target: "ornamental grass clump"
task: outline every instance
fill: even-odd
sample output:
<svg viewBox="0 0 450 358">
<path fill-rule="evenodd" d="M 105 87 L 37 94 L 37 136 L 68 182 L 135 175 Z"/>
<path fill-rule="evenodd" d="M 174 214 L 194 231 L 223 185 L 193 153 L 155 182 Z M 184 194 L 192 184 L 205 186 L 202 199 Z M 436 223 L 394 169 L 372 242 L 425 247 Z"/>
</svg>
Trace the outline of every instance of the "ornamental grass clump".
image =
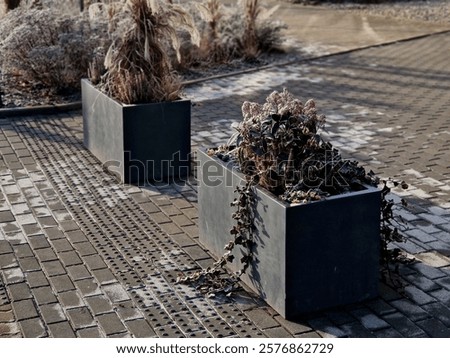
<svg viewBox="0 0 450 358">
<path fill-rule="evenodd" d="M 176 29 L 184 29 L 190 32 L 192 43 L 199 43 L 199 36 L 191 16 L 179 5 L 169 1 L 157 0 L 129 0 L 114 7 L 114 12 L 109 14 L 109 19 L 112 43 L 104 59 L 104 70 L 98 69 L 103 63 L 97 59 L 91 67 L 91 79 L 100 89 L 113 98 L 125 104 L 155 102 L 172 101 L 179 98 L 181 87 L 181 81 L 177 74 L 173 71 L 166 46 L 172 47 L 179 58 L 180 41 Z M 111 9 L 110 5 L 100 4 L 97 6 Z"/>
<path fill-rule="evenodd" d="M 275 20 L 273 16 L 279 7 L 278 5 L 268 9 L 263 6 L 259 0 L 238 0 L 235 4 L 226 5 L 217 0 L 209 0 L 203 3 L 195 2 L 188 3 L 187 8 L 194 17 L 201 37 L 199 47 L 187 45 L 182 47 L 182 67 L 189 67 L 194 64 L 211 65 L 225 63 L 235 60 L 253 61 L 261 54 L 281 50 L 283 38 L 281 32 L 286 26 L 280 21 Z"/>
</svg>

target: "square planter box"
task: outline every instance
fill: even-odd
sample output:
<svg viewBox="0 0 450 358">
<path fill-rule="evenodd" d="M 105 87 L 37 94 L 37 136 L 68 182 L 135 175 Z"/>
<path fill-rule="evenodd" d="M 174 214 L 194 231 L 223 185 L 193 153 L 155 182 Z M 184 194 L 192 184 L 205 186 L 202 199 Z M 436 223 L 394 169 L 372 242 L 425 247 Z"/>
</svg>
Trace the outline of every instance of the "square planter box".
<svg viewBox="0 0 450 358">
<path fill-rule="evenodd" d="M 143 184 L 168 178 L 189 176 L 191 146 L 190 133 L 191 103 L 187 100 L 183 100 L 172 102 L 126 105 L 120 103 L 112 99 L 93 86 L 89 80 L 82 79 L 82 100 L 84 139 L 84 145 L 101 161 L 108 171 L 119 177 L 122 182 Z"/>
<path fill-rule="evenodd" d="M 293 318 L 301 314 L 317 311 L 337 306 L 354 303 L 378 296 L 380 236 L 380 211 L 381 197 L 379 189 L 368 187 L 360 191 L 334 196 L 321 201 L 298 205 L 291 205 L 281 201 L 269 192 L 261 188 L 257 188 L 257 201 L 255 209 L 255 253 L 253 262 L 242 279 L 245 283 L 286 319 Z M 231 216 L 235 209 L 229 205 L 236 197 L 234 190 L 239 183 L 244 183 L 243 176 L 228 164 L 209 156 L 203 151 L 199 151 L 199 192 L 198 196 L 201 243 L 217 257 L 223 256 L 224 247 L 232 238 L 229 232 L 235 223 Z M 241 249 L 237 246 L 232 253 L 236 256 L 230 267 L 234 272 L 240 269 Z"/>
</svg>

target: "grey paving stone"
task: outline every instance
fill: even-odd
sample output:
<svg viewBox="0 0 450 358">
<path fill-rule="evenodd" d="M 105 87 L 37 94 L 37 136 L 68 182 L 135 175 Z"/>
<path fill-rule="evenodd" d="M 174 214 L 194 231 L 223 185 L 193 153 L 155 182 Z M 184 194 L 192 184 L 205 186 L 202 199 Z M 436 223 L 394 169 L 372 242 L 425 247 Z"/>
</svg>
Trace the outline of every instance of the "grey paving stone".
<svg viewBox="0 0 450 358">
<path fill-rule="evenodd" d="M 117 282 L 116 278 L 113 274 L 110 269 L 106 268 L 102 269 L 100 269 L 92 271 L 93 275 L 100 284 L 101 285 L 106 285 L 111 284 Z"/>
<path fill-rule="evenodd" d="M 0 223 L 0 227 L 3 231 L 6 234 L 14 232 L 15 233 L 20 231 L 21 229 L 17 224 L 17 223 L 12 222 L 9 222 L 5 223 Z"/>
<path fill-rule="evenodd" d="M 104 336 L 105 335 L 101 332 L 99 327 L 90 327 L 88 328 L 84 328 L 77 330 L 77 333 L 78 337 L 83 338 L 103 338 Z"/>
<path fill-rule="evenodd" d="M 57 257 L 55 253 L 52 248 L 48 247 L 49 248 L 43 248 L 37 249 L 36 248 L 35 253 L 41 263 L 42 262 L 57 260 Z"/>
<path fill-rule="evenodd" d="M 97 319 L 101 327 L 107 336 L 108 336 L 124 332 L 126 332 L 126 327 L 125 327 L 120 319 L 115 312 L 111 312 L 113 313 L 109 313 L 98 316 Z"/>
<path fill-rule="evenodd" d="M 408 298 L 414 302 L 419 305 L 427 304 L 428 303 L 434 302 L 437 300 L 415 286 L 408 286 L 406 287 L 405 288 L 405 293 Z"/>
<path fill-rule="evenodd" d="M 390 304 L 385 301 L 381 299 L 376 299 L 366 303 L 366 306 L 376 314 L 379 316 L 382 316 L 387 314 L 396 312 L 396 309 L 391 306 Z"/>
<path fill-rule="evenodd" d="M 61 239 L 53 239 L 51 243 L 55 251 L 55 252 L 59 253 L 73 250 L 74 249 L 73 247 L 67 239 L 63 238 Z"/>
<path fill-rule="evenodd" d="M 49 227 L 51 228 L 45 228 L 44 230 L 47 236 L 50 240 L 61 239 L 65 238 L 64 233 L 60 230 L 59 229 L 54 227 Z M 69 236 L 69 233 L 68 234 Z"/>
<path fill-rule="evenodd" d="M 46 277 L 42 271 L 35 271 L 33 272 L 27 272 L 26 275 L 27 281 L 30 287 L 31 288 L 35 288 L 49 285 L 49 283 Z"/>
<path fill-rule="evenodd" d="M 163 231 L 169 235 L 178 234 L 183 232 L 183 230 L 175 224 L 172 222 L 168 222 L 170 223 L 165 223 L 159 224 L 159 225 Z"/>
<path fill-rule="evenodd" d="M 58 298 L 60 302 L 65 309 L 76 308 L 77 308 L 81 307 L 85 305 L 81 297 L 77 291 L 75 290 L 71 290 L 73 291 L 69 291 L 58 293 Z"/>
<path fill-rule="evenodd" d="M 392 328 L 388 328 L 375 332 L 374 335 L 378 338 L 402 338 L 402 336 L 399 332 Z"/>
<path fill-rule="evenodd" d="M 86 279 L 75 281 L 76 286 L 83 296 L 87 297 L 88 296 L 92 296 L 96 295 L 101 294 L 101 292 L 98 285 L 95 281 L 94 279 L 88 278 L 90 279 Z"/>
<path fill-rule="evenodd" d="M 150 202 L 143 202 L 145 203 L 140 203 L 140 207 L 147 213 L 151 214 L 155 213 L 160 212 L 160 210 L 154 203 Z"/>
<path fill-rule="evenodd" d="M 422 263 L 419 262 L 412 265 L 414 269 L 428 278 L 433 280 L 442 277 L 446 276 L 444 272 L 437 268 L 431 267 Z"/>
<path fill-rule="evenodd" d="M 5 236 L 7 243 L 8 241 L 11 245 L 16 246 L 28 244 L 28 242 L 22 232 L 7 232 Z"/>
<path fill-rule="evenodd" d="M 307 324 L 303 322 L 299 322 L 289 321 L 278 315 L 273 318 L 280 324 L 280 325 L 286 329 L 292 334 L 294 335 L 310 331 L 313 329 L 307 325 Z"/>
<path fill-rule="evenodd" d="M 40 227 L 36 224 L 30 223 L 32 224 L 28 224 L 22 225 L 22 227 L 24 231 L 27 236 L 38 235 L 44 234 L 43 233 Z"/>
<path fill-rule="evenodd" d="M 62 322 L 61 322 L 50 324 L 48 326 L 49 331 L 52 337 L 57 338 L 76 338 L 76 336 L 71 326 L 68 321 L 64 321 Z"/>
<path fill-rule="evenodd" d="M 44 286 L 46 287 L 41 287 L 32 289 L 32 293 L 38 305 L 43 305 L 52 303 L 56 303 L 58 302 L 50 286 Z"/>
<path fill-rule="evenodd" d="M 113 303 L 118 303 L 124 301 L 129 301 L 130 297 L 125 289 L 119 284 L 110 284 L 112 285 L 107 285 L 102 287 L 102 289 Z"/>
<path fill-rule="evenodd" d="M 81 328 L 95 326 L 95 322 L 92 316 L 87 307 L 82 307 L 78 308 L 75 308 L 67 310 L 66 313 L 67 314 L 72 325 L 77 330 Z"/>
<path fill-rule="evenodd" d="M 408 300 L 404 299 L 400 299 L 402 300 L 398 300 L 391 302 L 392 305 L 407 316 L 407 317 L 413 321 L 416 321 L 425 319 L 429 317 L 429 314 L 421 308 L 419 306 L 415 305 Z"/>
<path fill-rule="evenodd" d="M 342 325 L 338 327 L 344 332 L 345 336 L 355 338 L 371 338 L 375 337 L 375 333 L 370 330 L 359 322 L 353 322 Z M 383 330 L 381 329 L 377 329 L 377 331 Z"/>
<path fill-rule="evenodd" d="M 199 237 L 199 233 L 198 226 L 196 225 L 193 225 L 189 226 L 183 227 L 183 231 L 189 235 L 187 236 L 189 236 L 194 239 Z"/>
<path fill-rule="evenodd" d="M 82 261 L 80 257 L 77 252 L 73 250 L 74 251 L 68 251 L 57 254 L 59 258 L 65 267 L 82 264 Z"/>
<path fill-rule="evenodd" d="M 204 250 L 199 246 L 197 245 L 193 245 L 195 246 L 191 246 L 185 247 L 183 248 L 186 253 L 194 260 L 210 259 L 208 258 L 212 257 Z"/>
<path fill-rule="evenodd" d="M 36 224 L 37 222 L 33 215 L 31 214 L 16 214 L 15 217 L 17 223 L 22 226 L 25 225 Z"/>
<path fill-rule="evenodd" d="M 64 221 L 60 221 L 59 223 L 59 226 L 66 232 L 74 231 L 79 230 L 79 226 L 77 224 L 74 220 L 68 220 Z"/>
<path fill-rule="evenodd" d="M 315 318 L 308 320 L 308 324 L 322 337 L 326 338 L 330 338 L 345 337 L 345 332 L 344 332 L 336 326 L 329 320 L 326 318 Z"/>
<path fill-rule="evenodd" d="M 5 254 L 1 254 L 0 257 L 0 269 L 6 269 L 10 268 L 17 267 L 17 262 L 15 257 L 12 253 L 9 253 Z"/>
<path fill-rule="evenodd" d="M 20 266 L 24 272 L 31 271 L 39 270 L 42 267 L 38 264 L 40 263 L 33 257 L 26 257 L 24 258 L 20 258 L 19 261 Z"/>
<path fill-rule="evenodd" d="M 136 320 L 126 321 L 125 323 L 128 330 L 134 337 L 139 338 L 144 338 L 155 337 L 156 335 L 155 331 L 153 330 L 146 320 L 142 319 L 138 319 Z"/>
<path fill-rule="evenodd" d="M 26 300 L 17 301 L 13 301 L 12 304 L 11 303 L 16 319 L 19 321 L 24 320 L 28 320 L 39 316 L 37 311 L 33 302 L 34 301 L 30 299 L 26 299 Z"/>
<path fill-rule="evenodd" d="M 421 275 L 417 274 L 412 274 L 414 275 L 409 275 L 404 277 L 407 281 L 422 290 L 426 292 L 427 292 L 439 289 L 440 287 L 438 284 L 431 280 Z"/>
<path fill-rule="evenodd" d="M 435 318 L 441 321 L 446 327 L 450 327 L 450 309 L 444 305 L 438 302 L 434 303 L 432 303 L 422 306 L 423 309 L 428 312 Z"/>
<path fill-rule="evenodd" d="M 49 278 L 49 280 L 52 286 L 56 293 L 59 293 L 72 290 L 75 289 L 75 288 L 72 281 L 71 280 L 68 275 L 61 275 L 59 276 L 53 276 Z"/>
<path fill-rule="evenodd" d="M 66 321 L 67 319 L 63 310 L 60 304 L 59 303 L 55 303 L 53 304 L 48 304 L 39 306 L 39 309 L 42 316 L 46 324 L 50 324 L 55 323 Z"/>
<path fill-rule="evenodd" d="M 21 258 L 34 257 L 34 255 L 29 245 L 27 244 L 20 244 L 14 246 L 14 252 L 17 258 L 19 258 L 19 263 Z"/>
<path fill-rule="evenodd" d="M 296 335 L 294 336 L 297 338 L 302 338 L 306 339 L 315 338 L 324 338 L 319 333 L 312 331 L 311 332 L 307 332 Z"/>
<path fill-rule="evenodd" d="M 102 258 L 97 255 L 91 255 L 89 256 L 85 256 L 83 257 L 83 261 L 84 261 L 90 270 L 95 270 L 100 269 L 108 267 L 107 266 L 103 260 Z"/>
<path fill-rule="evenodd" d="M 183 215 L 174 215 L 176 216 L 171 216 L 171 218 L 175 224 L 182 228 L 187 226 L 191 226 L 194 224 L 187 216 Z"/>
<path fill-rule="evenodd" d="M 376 72 L 364 66 L 354 67 L 353 63 L 364 64 L 367 59 L 381 59 L 386 52 L 391 54 L 389 58 L 389 65 L 407 68 L 405 67 L 411 66 L 411 58 L 404 49 L 409 49 L 410 53 L 413 48 L 419 44 L 429 44 L 435 38 L 431 36 L 423 43 L 418 40 L 373 49 L 369 49 L 342 56 L 335 56 L 326 60 L 330 62 L 316 63 L 310 65 L 311 75 L 320 75 L 323 83 L 318 84 L 310 83 L 308 87 L 311 96 L 324 96 L 323 105 L 328 112 L 334 111 L 342 114 L 343 118 L 351 118 L 352 124 L 360 126 L 365 135 L 371 138 L 360 143 L 357 147 L 363 161 L 370 159 L 376 145 L 377 159 L 381 163 L 377 168 L 389 175 L 398 170 L 399 165 L 408 160 L 415 165 L 411 166 L 420 174 L 419 178 L 415 178 L 413 174 L 405 173 L 408 177 L 417 180 L 413 182 L 415 186 L 413 195 L 420 199 L 416 201 L 417 207 L 411 208 L 410 215 L 428 214 L 422 216 L 421 223 L 425 218 L 435 223 L 434 227 L 442 230 L 447 230 L 446 224 L 442 224 L 438 227 L 437 221 L 442 222 L 442 212 L 429 211 L 419 206 L 426 204 L 422 201 L 427 198 L 432 202 L 436 200 L 449 201 L 444 190 L 440 190 L 440 196 L 426 188 L 437 189 L 429 180 L 427 186 L 421 182 L 432 176 L 440 180 L 445 180 L 446 176 L 438 177 L 436 175 L 444 173 L 445 167 L 437 170 L 438 166 L 433 166 L 433 157 L 441 155 L 447 151 L 436 152 L 438 148 L 448 150 L 440 143 L 446 143 L 445 138 L 433 134 L 437 131 L 443 133 L 445 128 L 430 128 L 422 123 L 424 114 L 421 110 L 422 103 L 429 103 L 431 96 L 437 113 L 446 113 L 445 108 L 440 103 L 448 103 L 439 91 L 434 95 L 423 92 L 423 88 L 434 88 L 433 76 L 426 78 L 427 85 L 423 85 L 406 95 L 404 91 L 403 80 L 399 74 L 391 71 L 387 74 L 380 72 L 378 67 Z M 41 200 L 40 205 L 49 205 L 54 211 L 62 210 L 67 206 L 66 212 L 74 219 L 63 223 L 64 230 L 69 234 L 71 229 L 86 228 L 74 217 L 75 213 L 83 213 L 84 209 L 73 204 L 72 191 L 68 183 L 74 183 L 73 189 L 78 188 L 83 189 L 80 185 L 85 178 L 89 178 L 89 188 L 96 192 L 99 187 L 99 182 L 93 174 L 101 173 L 96 168 L 100 166 L 87 152 L 83 151 L 81 141 L 81 130 L 82 117 L 78 114 L 71 118 L 66 118 L 71 116 L 62 115 L 51 119 L 43 118 L 39 121 L 29 120 L 25 123 L 19 122 L 19 127 L 15 124 L 9 124 L 8 138 L 13 138 L 18 144 L 27 144 L 19 148 L 14 146 L 15 150 L 28 149 L 42 168 L 36 171 L 27 179 L 31 182 L 22 186 L 16 178 L 27 178 L 28 172 L 15 172 L 11 175 L 9 185 L 16 183 L 22 189 L 35 184 L 46 196 L 45 202 Z M 194 107 L 193 116 L 193 131 L 216 137 L 212 140 L 206 137 L 197 136 L 201 142 L 194 142 L 195 146 L 203 146 L 214 142 L 216 138 L 222 142 L 228 135 L 228 130 L 219 127 L 228 127 L 233 118 L 240 118 L 239 109 L 242 99 L 249 95 L 242 95 L 238 87 L 235 96 L 215 101 L 203 102 L 202 106 Z M 190 183 L 166 188 L 150 188 L 144 196 L 136 195 L 136 200 L 144 205 L 149 202 L 150 195 L 153 206 L 150 210 L 155 210 L 165 206 L 174 205 L 179 209 L 190 219 L 194 219 L 198 214 L 195 208 L 196 194 L 192 191 Z M 414 267 L 418 276 L 424 276 L 430 281 L 410 282 L 431 297 L 435 298 L 444 304 L 448 304 L 448 299 L 443 295 L 448 292 L 446 278 L 449 274 L 441 270 L 434 271 L 429 262 L 423 262 L 427 265 Z M 445 250 L 444 242 L 445 237 L 437 236 L 432 225 L 426 227 L 420 226 L 412 229 L 432 236 L 436 241 L 430 241 L 422 246 L 416 244 L 420 239 L 431 240 L 431 238 L 426 236 L 410 240 L 415 244 L 404 248 L 411 253 L 420 254 L 429 249 L 429 245 L 439 243 L 440 246 L 432 246 L 437 250 Z M 398 150 L 394 134 L 372 135 L 370 123 L 376 123 L 382 126 L 388 126 L 393 117 L 402 127 L 402 147 Z M 337 94 L 342 86 L 342 79 L 334 73 L 336 68 L 351 69 L 358 75 L 351 77 L 345 78 L 348 97 L 351 101 L 348 108 L 342 107 L 342 99 Z M 343 144 L 348 144 L 349 149 L 361 136 L 354 133 L 350 136 L 345 136 L 345 125 L 340 123 L 331 123 L 327 126 L 332 135 L 337 133 Z M 421 61 L 419 67 L 423 73 L 428 73 L 433 67 L 434 59 L 426 55 L 430 53 L 437 54 L 442 46 L 442 37 L 439 44 L 434 51 L 425 51 L 425 59 Z M 367 92 L 377 89 L 387 91 L 379 83 L 385 86 L 387 82 L 391 93 L 402 95 L 386 96 L 376 103 L 372 100 L 373 96 L 367 96 Z M 364 115 L 349 117 L 351 111 L 356 112 L 361 109 L 356 109 L 355 103 L 388 114 L 384 116 L 377 116 L 374 111 L 367 110 Z M 120 195 L 126 190 L 112 185 L 105 181 L 100 188 L 105 190 L 104 198 L 113 193 Z M 397 302 L 402 299 L 393 292 L 382 288 L 382 296 L 390 305 L 391 301 Z M 53 169 L 57 163 L 70 181 L 61 175 L 55 177 L 56 186 L 46 180 L 46 176 L 59 173 Z M 59 135 L 66 140 L 60 141 L 49 141 L 43 134 L 49 127 Z M 158 335 L 180 335 L 187 334 L 174 328 L 169 324 L 165 324 L 165 333 L 161 330 Z M 303 93 L 302 85 L 293 76 L 285 76 L 290 79 L 290 85 L 299 93 Z M 191 225 L 184 228 L 184 233 L 191 237 L 198 237 L 197 225 Z M 264 86 L 260 84 L 249 92 L 255 98 L 265 96 L 262 90 Z M 377 314 L 388 315 L 393 312 L 385 307 L 376 308 L 364 305 Z M 108 252 L 104 257 L 112 269 L 117 267 L 112 265 L 119 262 L 116 257 Z M 22 229 L 11 222 L 1 227 L 4 232 L 6 227 L 9 233 Z M 42 151 L 41 140 L 45 140 L 45 147 L 48 152 L 49 159 L 43 159 L 39 152 Z M 299 70 L 298 66 L 282 68 L 286 73 L 292 75 Z M 375 331 L 379 336 L 395 334 L 388 328 Z M 23 203 L 26 201 L 17 194 L 12 194 L 13 203 Z M 223 92 L 233 85 L 233 81 L 222 80 Z M 72 127 L 55 125 L 55 119 L 70 122 Z M 189 199 L 194 201 L 192 213 L 188 214 L 182 207 L 190 205 Z M 441 278 L 441 289 L 435 287 L 429 282 Z M 399 113 L 394 112 L 399 105 L 399 96 L 401 97 L 402 108 L 407 108 Z M 237 306 L 241 309 L 248 309 L 250 306 L 241 301 Z M 29 226 L 24 229 L 29 234 L 36 231 L 36 227 Z M 55 196 L 54 189 L 64 200 L 47 199 Z M 93 268 L 83 256 L 83 260 L 91 271 L 105 266 Z M 27 199 L 37 196 L 30 191 L 24 194 Z M 339 319 L 329 316 L 331 323 L 336 325 Z M 129 193 L 139 193 L 142 189 L 134 188 Z M 106 220 L 96 226 L 100 228 L 107 225 Z M 20 137 L 16 135 L 18 129 L 25 132 Z M 118 205 L 121 209 L 125 207 L 123 202 L 118 201 Z M 86 290 L 88 286 L 85 280 L 81 286 Z M 402 275 L 410 276 L 411 272 L 402 271 Z M 64 157 L 78 158 L 69 162 Z M 181 193 L 186 194 L 187 200 L 181 198 Z M 115 213 L 110 215 L 111 218 L 120 217 Z M 415 310 L 403 307 L 403 311 L 413 311 Z M 92 262 L 97 255 L 89 255 Z M 385 165 L 389 160 L 396 165 Z M 417 159 L 411 160 L 412 155 L 418 155 Z M 403 56 L 393 56 L 392 54 L 397 52 Z M 422 305 L 430 308 L 434 303 Z M 217 120 L 224 117 L 230 119 L 222 121 Z M 379 78 L 385 79 L 389 76 L 389 81 L 383 81 Z M 148 226 L 153 231 L 157 226 Z M 425 311 L 433 315 L 432 309 Z M 415 136 L 418 131 L 424 135 Z M 7 160 L 17 160 L 14 156 Z M 327 88 L 325 95 L 322 88 Z M 22 270 L 26 271 L 20 261 Z M 428 217 L 429 212 L 435 215 Z M 360 91 L 361 87 L 368 91 Z M 94 236 L 90 233 L 89 240 Z M 8 190 L 14 192 L 14 187 Z M 428 166 L 422 165 L 424 161 Z M 35 201 L 33 209 L 37 206 Z M 127 233 L 127 228 L 122 234 Z M 210 261 L 206 258 L 203 262 Z M 439 138 L 445 140 L 439 142 Z M 433 173 L 429 169 L 433 167 Z M 56 246 L 51 245 L 57 251 Z M 182 244 L 181 246 L 193 246 Z M 218 111 L 219 102 L 221 107 Z M 394 156 L 392 151 L 396 151 Z M 253 331 L 248 333 L 253 335 Z M 197 332 L 206 332 L 201 330 Z M 173 249 L 169 246 L 169 250 Z"/>
<path fill-rule="evenodd" d="M 14 253 L 12 252 L 14 252 L 12 247 L 10 243 L 7 241 L 0 241 L 0 254 Z"/>
<path fill-rule="evenodd" d="M 12 284 L 7 286 L 8 291 L 9 293 L 9 297 L 10 297 L 12 301 L 17 301 L 24 300 L 32 298 L 31 292 L 29 286 L 24 282 L 22 283 Z"/>
<path fill-rule="evenodd" d="M 4 283 L 6 284 L 10 284 L 19 283 L 23 282 L 25 279 L 24 273 L 20 267 L 15 267 L 17 268 L 14 268 L 3 270 Z"/>
<path fill-rule="evenodd" d="M 150 213 L 149 215 L 150 217 L 154 222 L 158 224 L 169 223 L 171 222 L 171 220 L 168 216 L 161 212 L 156 212 L 154 213 Z"/>
<path fill-rule="evenodd" d="M 15 218 L 11 211 L 0 211 L 0 223 L 4 223 L 13 222 L 15 221 Z"/>
<path fill-rule="evenodd" d="M 79 243 L 73 243 L 73 245 L 82 258 L 84 256 L 94 255 L 98 253 L 97 252 L 90 242 L 81 242 Z"/>
<path fill-rule="evenodd" d="M 92 277 L 90 272 L 88 271 L 84 265 L 74 265 L 76 266 L 71 266 L 67 267 L 67 271 L 69 275 L 73 281 L 84 279 Z"/>
<path fill-rule="evenodd" d="M 386 322 L 372 313 L 367 309 L 361 308 L 363 309 L 352 310 L 351 313 L 352 314 L 361 322 L 364 327 L 371 331 L 385 328 L 389 326 Z"/>
<path fill-rule="evenodd" d="M 177 243 L 180 247 L 192 246 L 196 244 L 196 243 L 194 240 L 184 233 L 179 233 L 181 234 L 176 234 L 171 236 L 171 239 Z"/>
<path fill-rule="evenodd" d="M 448 275 L 447 277 L 443 277 L 435 280 L 435 282 L 441 286 L 442 287 L 447 288 L 445 289 L 450 290 L 450 278 Z"/>
<path fill-rule="evenodd" d="M 401 313 L 394 313 L 382 317 L 386 321 L 396 330 L 404 337 L 411 338 L 418 337 L 422 337 L 425 333 L 420 327 Z"/>
<path fill-rule="evenodd" d="M 25 203 L 19 203 L 21 204 L 16 204 L 12 205 L 12 209 L 13 213 L 17 215 L 24 214 L 30 214 L 31 212 L 31 208 Z"/>
<path fill-rule="evenodd" d="M 35 319 L 30 319 L 24 320 L 19 322 L 20 327 L 24 337 L 27 338 L 35 338 L 46 337 L 47 335 L 43 322 L 38 318 L 33 318 Z"/>
<path fill-rule="evenodd" d="M 275 327 L 273 328 L 268 328 L 270 329 L 263 330 L 264 335 L 270 338 L 291 338 L 294 336 L 287 331 L 287 330 L 282 327 Z"/>
<path fill-rule="evenodd" d="M 44 270 L 49 277 L 62 275 L 66 273 L 66 271 L 59 260 L 54 260 L 50 261 L 42 262 L 42 266 Z"/>
<path fill-rule="evenodd" d="M 4 323 L 13 322 L 15 321 L 15 318 L 13 313 L 10 309 L 9 311 L 0 311 L 0 323 Z"/>
<path fill-rule="evenodd" d="M 50 244 L 44 235 L 35 235 L 28 238 L 31 247 L 36 250 L 37 249 L 50 248 Z"/>
<path fill-rule="evenodd" d="M 440 321 L 436 319 L 432 318 L 417 322 L 417 325 L 421 327 L 430 337 L 437 338 L 450 338 L 450 329 L 447 327 Z"/>
<path fill-rule="evenodd" d="M 431 293 L 429 294 L 434 297 L 439 301 L 445 305 L 450 307 L 450 291 L 446 289 L 443 288 L 438 290 L 429 292 Z"/>
<path fill-rule="evenodd" d="M 108 299 L 101 295 L 97 296 L 94 296 L 88 297 L 85 299 L 91 310 L 95 316 L 102 314 L 111 312 L 115 310 L 111 303 Z"/>
</svg>

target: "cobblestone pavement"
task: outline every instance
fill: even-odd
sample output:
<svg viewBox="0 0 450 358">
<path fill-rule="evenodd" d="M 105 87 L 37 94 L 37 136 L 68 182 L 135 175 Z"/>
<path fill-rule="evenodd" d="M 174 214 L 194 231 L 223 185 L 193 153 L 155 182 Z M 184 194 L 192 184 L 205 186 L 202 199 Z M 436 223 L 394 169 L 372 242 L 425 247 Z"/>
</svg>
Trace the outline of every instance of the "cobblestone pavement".
<svg viewBox="0 0 450 358">
<path fill-rule="evenodd" d="M 189 287 L 174 284 L 178 273 L 209 265 L 213 258 L 199 245 L 196 184 L 193 178 L 188 182 L 142 188 L 119 185 L 101 169 L 101 165 L 82 145 L 82 117 L 78 112 L 42 117 L 0 119 L 0 269 L 0 337 L 393 337 L 450 337 L 450 101 L 449 33 L 320 59 L 315 61 L 212 81 L 189 87 L 185 93 L 194 100 L 192 141 L 195 148 L 221 144 L 230 136 L 230 123 L 240 119 L 240 106 L 244 100 L 262 101 L 271 91 L 286 87 L 302 99 L 312 98 L 328 117 L 327 136 L 347 154 L 384 176 L 399 175 L 411 184 L 411 189 L 401 194 L 409 199 L 411 205 L 401 213 L 408 222 L 409 241 L 401 246 L 416 262 L 400 268 L 401 279 L 406 283 L 403 293 L 380 281 L 380 297 L 371 301 L 303 317 L 296 321 L 286 321 L 244 288 L 233 297 L 206 298 Z"/>
</svg>

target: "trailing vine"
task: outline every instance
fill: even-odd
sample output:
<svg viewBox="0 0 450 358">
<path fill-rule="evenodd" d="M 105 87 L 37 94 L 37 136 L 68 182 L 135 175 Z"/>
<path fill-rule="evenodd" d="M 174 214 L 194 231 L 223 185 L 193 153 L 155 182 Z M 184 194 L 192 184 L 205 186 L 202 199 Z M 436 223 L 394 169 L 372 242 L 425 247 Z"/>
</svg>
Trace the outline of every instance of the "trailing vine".
<svg viewBox="0 0 450 358">
<path fill-rule="evenodd" d="M 254 178 L 248 177 L 242 186 L 237 186 L 235 190 L 237 197 L 230 205 L 236 209 L 232 216 L 236 223 L 230 230 L 230 234 L 232 238 L 224 248 L 224 254 L 215 262 L 210 266 L 200 271 L 197 271 L 189 275 L 178 276 L 178 283 L 189 283 L 194 284 L 197 289 L 204 294 L 212 296 L 219 292 L 227 294 L 231 294 L 236 287 L 240 277 L 245 273 L 253 260 L 253 254 L 254 238 L 253 236 L 254 226 L 253 222 L 255 198 L 254 192 L 255 188 L 255 182 Z M 241 246 L 244 252 L 241 261 L 242 267 L 238 272 L 232 273 L 226 273 L 225 268 L 226 264 L 234 261 L 235 259 L 233 252 L 236 246 Z"/>
<path fill-rule="evenodd" d="M 395 243 L 406 242 L 406 237 L 402 232 L 407 228 L 407 224 L 402 217 L 394 214 L 394 209 L 396 205 L 400 205 L 404 207 L 408 206 L 407 201 L 401 199 L 399 204 L 389 197 L 393 187 L 405 190 L 409 187 L 406 182 L 389 178 L 380 181 L 382 185 L 381 196 L 380 234 L 381 235 L 380 256 L 380 270 L 382 281 L 391 283 L 395 286 L 401 288 L 403 285 L 397 276 L 400 263 L 410 263 L 412 260 L 408 258 L 399 248 L 393 247 Z"/>
</svg>

